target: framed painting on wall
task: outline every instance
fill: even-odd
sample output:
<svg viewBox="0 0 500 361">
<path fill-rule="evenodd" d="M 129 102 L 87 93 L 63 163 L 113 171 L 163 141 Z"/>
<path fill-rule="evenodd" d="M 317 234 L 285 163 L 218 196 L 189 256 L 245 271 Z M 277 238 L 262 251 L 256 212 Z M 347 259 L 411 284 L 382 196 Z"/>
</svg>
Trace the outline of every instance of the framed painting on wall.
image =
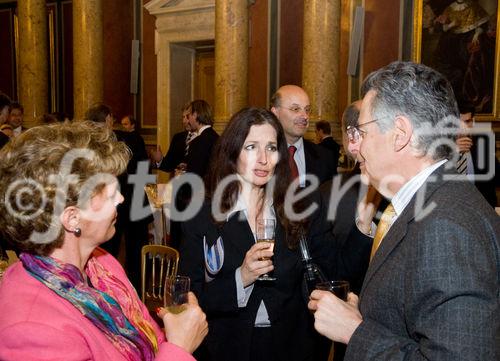
<svg viewBox="0 0 500 361">
<path fill-rule="evenodd" d="M 499 120 L 500 112 L 499 76 L 500 58 L 500 49 L 497 33 L 497 27 L 499 15 L 499 0 L 414 0 L 413 46 L 412 53 L 413 61 L 420 62 L 437 70 L 446 76 L 451 83 L 458 103 L 476 108 L 476 119 L 488 121 Z"/>
</svg>

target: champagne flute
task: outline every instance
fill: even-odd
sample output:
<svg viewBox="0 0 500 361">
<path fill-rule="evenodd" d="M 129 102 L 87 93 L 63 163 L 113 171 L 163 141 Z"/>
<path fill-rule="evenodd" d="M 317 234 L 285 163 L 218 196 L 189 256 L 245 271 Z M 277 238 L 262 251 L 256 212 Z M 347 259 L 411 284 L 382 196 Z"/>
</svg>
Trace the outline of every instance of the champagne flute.
<svg viewBox="0 0 500 361">
<path fill-rule="evenodd" d="M 187 276 L 172 276 L 165 279 L 164 296 L 164 307 L 168 309 L 169 312 L 176 314 L 182 312 L 184 309 L 184 304 L 188 303 L 188 293 L 190 289 L 190 278 Z"/>
<path fill-rule="evenodd" d="M 273 251 L 275 242 L 275 234 L 276 220 L 272 219 L 258 219 L 256 226 L 256 243 L 263 242 L 267 242 L 269 245 L 269 250 Z M 266 281 L 273 281 L 277 279 L 271 276 L 267 273 L 258 277 L 257 280 Z M 270 258 L 264 257 L 259 260 L 266 260 Z"/>
</svg>

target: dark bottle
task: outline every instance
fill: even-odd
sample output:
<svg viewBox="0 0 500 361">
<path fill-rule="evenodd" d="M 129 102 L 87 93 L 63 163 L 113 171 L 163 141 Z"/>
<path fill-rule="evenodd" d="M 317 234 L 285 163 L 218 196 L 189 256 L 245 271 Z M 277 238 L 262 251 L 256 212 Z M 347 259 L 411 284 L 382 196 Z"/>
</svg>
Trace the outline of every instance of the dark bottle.
<svg viewBox="0 0 500 361">
<path fill-rule="evenodd" d="M 309 252 L 307 241 L 304 235 L 302 234 L 299 242 L 301 253 L 302 261 L 304 268 L 304 276 L 307 296 L 315 289 L 318 283 L 327 282 L 328 280 L 318 266 L 313 262 Z"/>
</svg>

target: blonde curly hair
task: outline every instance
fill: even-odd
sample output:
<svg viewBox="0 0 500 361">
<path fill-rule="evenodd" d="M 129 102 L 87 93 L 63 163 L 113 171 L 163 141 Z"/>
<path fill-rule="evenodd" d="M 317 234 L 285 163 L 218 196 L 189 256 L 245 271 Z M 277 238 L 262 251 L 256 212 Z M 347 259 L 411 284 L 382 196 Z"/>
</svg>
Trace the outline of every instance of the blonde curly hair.
<svg viewBox="0 0 500 361">
<path fill-rule="evenodd" d="M 86 199 L 102 191 L 111 174 L 113 178 L 125 171 L 131 154 L 127 146 L 122 142 L 117 141 L 114 133 L 103 125 L 87 121 L 50 124 L 32 128 L 13 139 L 0 151 L 0 231 L 3 237 L 20 251 L 43 255 L 47 255 L 63 244 L 64 230 L 59 220 L 60 214 L 65 207 L 83 205 Z M 56 236 L 48 236 L 40 242 L 31 236 L 36 232 L 40 234 L 49 234 L 50 227 L 58 229 Z M 88 180 L 103 175 L 102 182 L 97 182 L 91 193 L 87 192 Z"/>
</svg>

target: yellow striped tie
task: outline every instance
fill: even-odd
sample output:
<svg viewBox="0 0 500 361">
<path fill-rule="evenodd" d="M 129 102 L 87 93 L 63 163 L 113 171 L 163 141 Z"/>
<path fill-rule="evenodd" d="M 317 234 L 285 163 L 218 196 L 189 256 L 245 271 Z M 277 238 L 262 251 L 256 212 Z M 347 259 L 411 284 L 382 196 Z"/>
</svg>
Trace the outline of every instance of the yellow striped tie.
<svg viewBox="0 0 500 361">
<path fill-rule="evenodd" d="M 389 229 L 391 225 L 392 221 L 396 214 L 391 202 L 384 211 L 380 220 L 378 224 L 375 236 L 373 242 L 371 251 L 370 260 L 373 258 L 382 241 Z"/>
</svg>

